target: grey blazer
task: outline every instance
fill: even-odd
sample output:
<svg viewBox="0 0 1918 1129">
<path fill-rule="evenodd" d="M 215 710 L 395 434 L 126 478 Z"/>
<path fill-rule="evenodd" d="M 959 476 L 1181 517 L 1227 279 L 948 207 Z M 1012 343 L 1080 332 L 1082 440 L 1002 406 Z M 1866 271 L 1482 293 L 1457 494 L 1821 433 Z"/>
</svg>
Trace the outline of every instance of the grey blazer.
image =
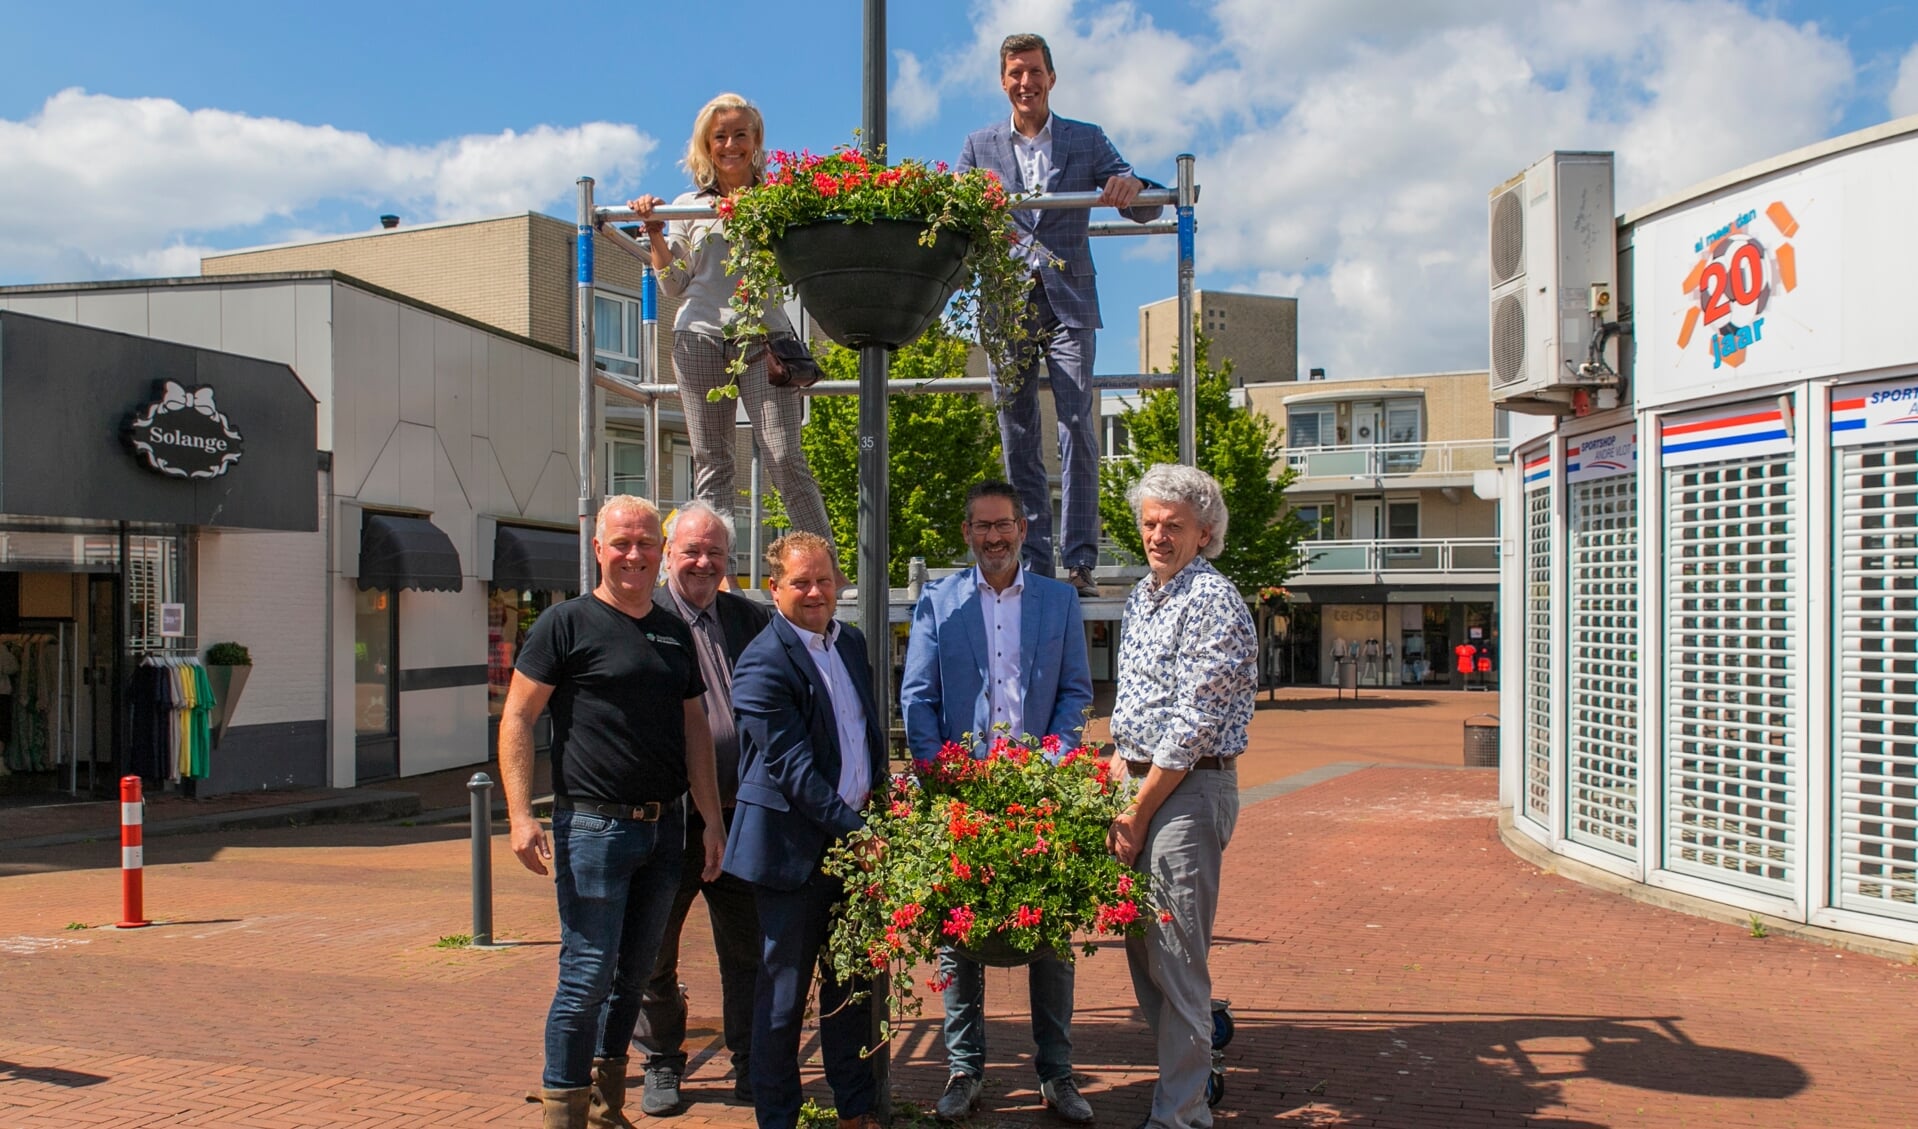
<svg viewBox="0 0 1918 1129">
<path fill-rule="evenodd" d="M 1102 328 L 1096 289 L 1096 273 L 1091 256 L 1088 233 L 1090 209 L 1013 212 L 1025 242 L 1035 244 L 1063 264 L 1061 269 L 1043 269 L 1040 274 L 1048 301 L 1063 325 L 1078 329 Z M 1099 191 L 1113 175 L 1138 176 L 1097 125 L 1053 115 L 1051 163 L 1055 171 L 1047 188 L 1048 193 Z M 995 171 L 1008 190 L 1017 193 L 1023 188 L 1008 118 L 968 135 L 958 162 L 958 169 L 980 168 Z M 1141 224 L 1158 218 L 1163 208 L 1151 206 L 1126 209 L 1123 214 Z M 1147 187 L 1164 187 L 1147 179 Z"/>
</svg>

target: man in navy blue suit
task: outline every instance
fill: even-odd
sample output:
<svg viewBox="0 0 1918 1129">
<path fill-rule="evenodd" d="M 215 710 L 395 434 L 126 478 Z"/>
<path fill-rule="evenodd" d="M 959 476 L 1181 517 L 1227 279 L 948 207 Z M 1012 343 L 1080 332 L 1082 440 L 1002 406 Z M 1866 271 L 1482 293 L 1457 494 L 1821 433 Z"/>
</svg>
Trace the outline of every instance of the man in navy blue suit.
<svg viewBox="0 0 1918 1129">
<path fill-rule="evenodd" d="M 724 870 L 752 884 L 760 926 L 761 954 L 753 1009 L 751 1072 L 757 1122 L 761 1129 L 795 1129 L 801 1104 L 799 1052 L 804 1011 L 813 971 L 830 926 L 830 908 L 843 897 L 842 883 L 819 870 L 829 846 L 864 825 L 863 811 L 870 797 L 887 786 L 887 745 L 872 700 L 864 640 L 858 630 L 835 622 L 837 569 L 828 543 L 812 533 L 793 532 L 774 542 L 767 554 L 772 595 L 778 614 L 741 655 L 733 673 L 732 700 L 743 759 L 735 812 L 725 852 Z M 826 973 L 818 996 L 821 1051 L 842 1129 L 876 1127 L 874 1077 L 862 1054 L 870 1017 L 867 1008 L 845 1006 L 851 993 L 868 990 L 865 981 L 839 982 Z"/>
<path fill-rule="evenodd" d="M 1014 373 L 993 373 L 999 396 L 1002 445 L 1007 476 L 1019 492 L 1030 530 L 1023 552 L 1031 571 L 1050 578 L 1055 571 L 1050 491 L 1043 460 L 1036 381 L 1042 358 L 1049 370 L 1058 423 L 1062 487 L 1060 555 L 1070 581 L 1083 597 L 1100 594 L 1092 575 L 1098 540 L 1098 401 L 1089 383 L 1094 371 L 1095 333 L 1101 323 L 1088 235 L 1089 208 L 1013 212 L 1021 233 L 1020 252 L 1032 263 L 1035 279 L 1026 315 L 1027 331 L 1040 343 Z M 1100 191 L 1101 201 L 1140 223 L 1157 218 L 1161 207 L 1130 207 L 1147 182 L 1139 178 L 1097 125 L 1054 116 L 1048 98 L 1057 80 L 1048 44 L 1036 34 L 1007 36 L 1000 49 L 1002 86 L 1011 104 L 1010 118 L 971 133 L 966 140 L 957 167 L 993 170 L 1010 191 L 1021 194 Z"/>
<path fill-rule="evenodd" d="M 981 756 L 996 736 L 1056 736 L 1065 750 L 1077 745 L 1093 698 L 1081 608 L 1072 587 L 1021 568 L 1021 549 L 1028 522 L 1019 514 L 1019 493 L 1007 483 L 987 481 L 972 487 L 967 496 L 965 535 L 976 566 L 928 585 L 915 609 L 901 691 L 907 741 L 916 766 L 926 770 L 946 742 L 962 743 Z M 1073 1007 L 1074 965 L 1050 955 L 1030 964 L 1031 1019 L 1042 1098 L 1058 1117 L 1077 1125 L 1091 1122 L 1094 1114 L 1072 1077 L 1070 1027 Z M 980 1098 L 986 1059 L 983 966 L 949 949 L 941 952 L 949 1081 L 934 1110 L 944 1121 L 966 1117 Z"/>
</svg>

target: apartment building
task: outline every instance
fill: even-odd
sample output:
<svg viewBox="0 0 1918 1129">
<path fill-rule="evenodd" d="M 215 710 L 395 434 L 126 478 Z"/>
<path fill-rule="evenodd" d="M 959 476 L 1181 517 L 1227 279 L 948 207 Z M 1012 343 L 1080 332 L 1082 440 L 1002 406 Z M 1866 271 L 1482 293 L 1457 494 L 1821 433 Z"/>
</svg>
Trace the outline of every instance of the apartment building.
<svg viewBox="0 0 1918 1129">
<path fill-rule="evenodd" d="M 1210 361 L 1216 366 L 1229 359 L 1233 364 L 1235 377 L 1240 384 L 1296 382 L 1297 378 L 1297 299 L 1239 292 L 1196 290 L 1193 298 L 1196 329 L 1208 338 Z M 1180 339 L 1177 296 L 1139 307 L 1140 372 L 1172 371 Z"/>
<path fill-rule="evenodd" d="M 1341 661 L 1350 662 L 1360 685 L 1473 688 L 1497 685 L 1498 482 L 1495 468 L 1502 453 L 1482 371 L 1246 385 L 1247 404 L 1284 428 L 1285 461 L 1299 476 L 1286 494 L 1290 505 L 1314 530 L 1304 570 L 1287 582 L 1288 604 L 1269 613 L 1265 676 L 1278 682 L 1336 683 Z"/>
</svg>

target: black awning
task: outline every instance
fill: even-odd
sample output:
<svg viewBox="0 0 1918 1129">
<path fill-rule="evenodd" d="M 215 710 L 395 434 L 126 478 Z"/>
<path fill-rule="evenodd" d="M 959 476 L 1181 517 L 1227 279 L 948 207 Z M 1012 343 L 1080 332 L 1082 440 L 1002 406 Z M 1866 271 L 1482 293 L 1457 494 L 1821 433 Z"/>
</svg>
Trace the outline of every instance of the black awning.
<svg viewBox="0 0 1918 1129">
<path fill-rule="evenodd" d="M 578 533 L 499 524 L 495 535 L 493 584 L 500 588 L 524 590 L 558 590 L 576 594 L 579 590 L 580 538 Z"/>
<path fill-rule="evenodd" d="M 367 512 L 363 516 L 358 587 L 363 590 L 382 589 L 393 591 L 404 589 L 456 592 L 462 590 L 462 572 L 459 556 L 448 535 L 425 518 Z"/>
</svg>

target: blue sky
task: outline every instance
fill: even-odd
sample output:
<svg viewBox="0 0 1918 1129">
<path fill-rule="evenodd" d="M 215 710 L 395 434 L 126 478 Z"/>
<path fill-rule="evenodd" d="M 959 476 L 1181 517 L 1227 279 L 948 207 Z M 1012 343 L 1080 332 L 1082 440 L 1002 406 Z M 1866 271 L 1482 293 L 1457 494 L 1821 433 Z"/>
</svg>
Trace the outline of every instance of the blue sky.
<svg viewBox="0 0 1918 1129">
<path fill-rule="evenodd" d="M 1141 0 L 1096 5 L 1068 0 L 891 3 L 890 140 L 894 153 L 950 159 L 968 131 L 1004 113 L 993 46 L 1009 30 L 1037 30 L 1052 39 L 1060 73 L 1054 110 L 1102 123 L 1142 172 L 1168 180 L 1177 151 L 1200 155 L 1199 285 L 1299 296 L 1301 363 L 1345 376 L 1484 367 L 1484 193 L 1550 148 L 1616 149 L 1621 210 L 1793 147 L 1918 111 L 1918 3 L 1746 0 Z M 520 4 L 328 3 L 58 4 L 0 1 L 0 282 L 195 273 L 200 252 L 369 228 L 388 210 L 415 222 L 533 209 L 569 216 L 573 177 L 596 175 L 605 200 L 641 190 L 673 196 L 686 182 L 677 164 L 693 113 L 714 92 L 737 89 L 765 109 L 772 146 L 823 148 L 848 139 L 860 116 L 861 2 L 658 5 L 610 23 L 620 7 L 539 10 Z M 1131 371 L 1136 359 L 1136 306 L 1174 291 L 1170 240 L 1101 243 L 1102 371 Z M 567 30 L 588 15 L 610 19 L 600 30 Z"/>
</svg>

